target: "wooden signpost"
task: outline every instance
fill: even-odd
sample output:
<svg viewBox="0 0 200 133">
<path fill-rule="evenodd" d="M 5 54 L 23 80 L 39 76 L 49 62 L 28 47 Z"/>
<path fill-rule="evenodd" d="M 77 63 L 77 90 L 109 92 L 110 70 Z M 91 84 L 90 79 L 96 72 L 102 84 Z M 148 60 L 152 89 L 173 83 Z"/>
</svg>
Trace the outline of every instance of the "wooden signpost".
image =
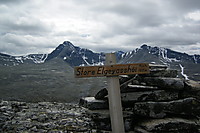
<svg viewBox="0 0 200 133">
<path fill-rule="evenodd" d="M 75 67 L 74 70 L 75 77 L 79 78 L 86 77 L 93 77 L 106 76 L 108 81 L 108 92 L 109 104 L 109 108 L 111 120 L 112 133 L 125 133 L 124 126 L 123 115 L 122 111 L 121 98 L 120 90 L 119 79 L 118 75 L 122 75 L 139 74 L 145 74 L 149 73 L 149 64 L 145 63 L 127 64 L 116 64 L 116 57 L 114 53 L 108 53 L 110 54 L 106 54 L 106 65 L 102 66 L 87 66 Z"/>
</svg>

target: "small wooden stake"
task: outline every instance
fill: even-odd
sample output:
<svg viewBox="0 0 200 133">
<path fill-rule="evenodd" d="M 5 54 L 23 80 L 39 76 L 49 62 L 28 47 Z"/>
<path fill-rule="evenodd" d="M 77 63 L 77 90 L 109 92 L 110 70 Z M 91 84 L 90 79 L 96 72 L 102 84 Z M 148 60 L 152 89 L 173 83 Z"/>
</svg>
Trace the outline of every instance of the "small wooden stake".
<svg viewBox="0 0 200 133">
<path fill-rule="evenodd" d="M 112 133 L 125 133 L 124 126 L 123 115 L 122 110 L 121 97 L 120 90 L 119 77 L 117 76 L 113 76 L 115 77 L 107 77 L 108 81 L 108 93 L 109 103 L 109 107 L 111 122 Z M 106 65 L 111 65 L 116 64 L 116 57 L 114 53 L 109 53 L 107 54 L 106 55 Z"/>
</svg>

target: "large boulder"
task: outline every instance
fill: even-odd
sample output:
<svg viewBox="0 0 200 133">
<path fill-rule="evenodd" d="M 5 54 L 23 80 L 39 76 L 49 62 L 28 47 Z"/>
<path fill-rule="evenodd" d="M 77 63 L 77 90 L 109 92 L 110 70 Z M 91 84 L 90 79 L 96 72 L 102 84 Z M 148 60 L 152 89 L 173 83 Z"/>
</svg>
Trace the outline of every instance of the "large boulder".
<svg viewBox="0 0 200 133">
<path fill-rule="evenodd" d="M 181 97 L 185 98 L 186 97 L 194 97 L 200 100 L 200 82 L 191 80 L 186 80 L 185 83 L 185 87 L 184 91 L 182 91 Z"/>
<path fill-rule="evenodd" d="M 194 98 L 185 98 L 187 99 L 176 100 L 168 102 L 141 102 L 135 103 L 134 110 L 135 114 L 142 116 L 154 118 L 163 118 L 167 116 L 168 115 L 176 115 L 193 116 L 200 116 L 200 101 Z"/>
</svg>

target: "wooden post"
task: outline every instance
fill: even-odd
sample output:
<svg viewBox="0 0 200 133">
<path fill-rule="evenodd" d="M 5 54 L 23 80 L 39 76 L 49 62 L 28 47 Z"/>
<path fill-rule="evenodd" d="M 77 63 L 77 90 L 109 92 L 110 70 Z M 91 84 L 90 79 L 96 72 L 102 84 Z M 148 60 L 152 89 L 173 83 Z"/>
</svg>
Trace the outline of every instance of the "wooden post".
<svg viewBox="0 0 200 133">
<path fill-rule="evenodd" d="M 124 126 L 123 116 L 122 109 L 121 98 L 120 89 L 119 78 L 118 76 L 115 76 L 111 77 L 107 77 L 108 81 L 108 93 L 109 103 L 109 107 L 111 122 L 112 133 L 125 133 Z M 116 64 L 116 57 L 114 53 L 109 53 L 107 54 L 106 55 L 106 65 L 111 65 Z"/>
<path fill-rule="evenodd" d="M 121 97 L 120 90 L 119 79 L 118 75 L 122 75 L 139 74 L 148 74 L 149 72 L 149 64 L 145 63 L 127 64 L 116 64 L 116 57 L 114 53 L 109 53 L 111 54 L 106 54 L 106 65 L 100 66 L 84 66 L 75 67 L 74 69 L 74 73 L 76 78 L 89 77 L 107 76 L 108 84 L 108 89 L 109 107 L 111 122 L 112 133 L 125 133 L 124 129 L 124 125 L 122 109 Z"/>
</svg>

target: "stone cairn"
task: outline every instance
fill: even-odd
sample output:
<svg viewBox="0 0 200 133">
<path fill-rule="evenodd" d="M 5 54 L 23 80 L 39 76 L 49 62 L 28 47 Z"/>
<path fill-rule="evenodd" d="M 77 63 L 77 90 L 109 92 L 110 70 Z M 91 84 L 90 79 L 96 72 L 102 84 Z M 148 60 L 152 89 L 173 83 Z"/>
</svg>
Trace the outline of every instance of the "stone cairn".
<svg viewBox="0 0 200 133">
<path fill-rule="evenodd" d="M 177 70 L 170 70 L 167 66 L 161 65 L 150 65 L 150 74 L 138 75 L 120 76 L 120 87 L 123 110 L 124 124 L 126 132 L 147 133 L 200 133 L 200 82 L 178 78 L 178 74 Z M 106 87 L 97 93 L 94 97 L 85 97 L 80 99 L 80 105 L 88 109 L 88 113 L 91 117 L 95 123 L 95 128 L 101 130 L 110 131 L 111 129 L 108 106 L 108 93 Z"/>
</svg>

